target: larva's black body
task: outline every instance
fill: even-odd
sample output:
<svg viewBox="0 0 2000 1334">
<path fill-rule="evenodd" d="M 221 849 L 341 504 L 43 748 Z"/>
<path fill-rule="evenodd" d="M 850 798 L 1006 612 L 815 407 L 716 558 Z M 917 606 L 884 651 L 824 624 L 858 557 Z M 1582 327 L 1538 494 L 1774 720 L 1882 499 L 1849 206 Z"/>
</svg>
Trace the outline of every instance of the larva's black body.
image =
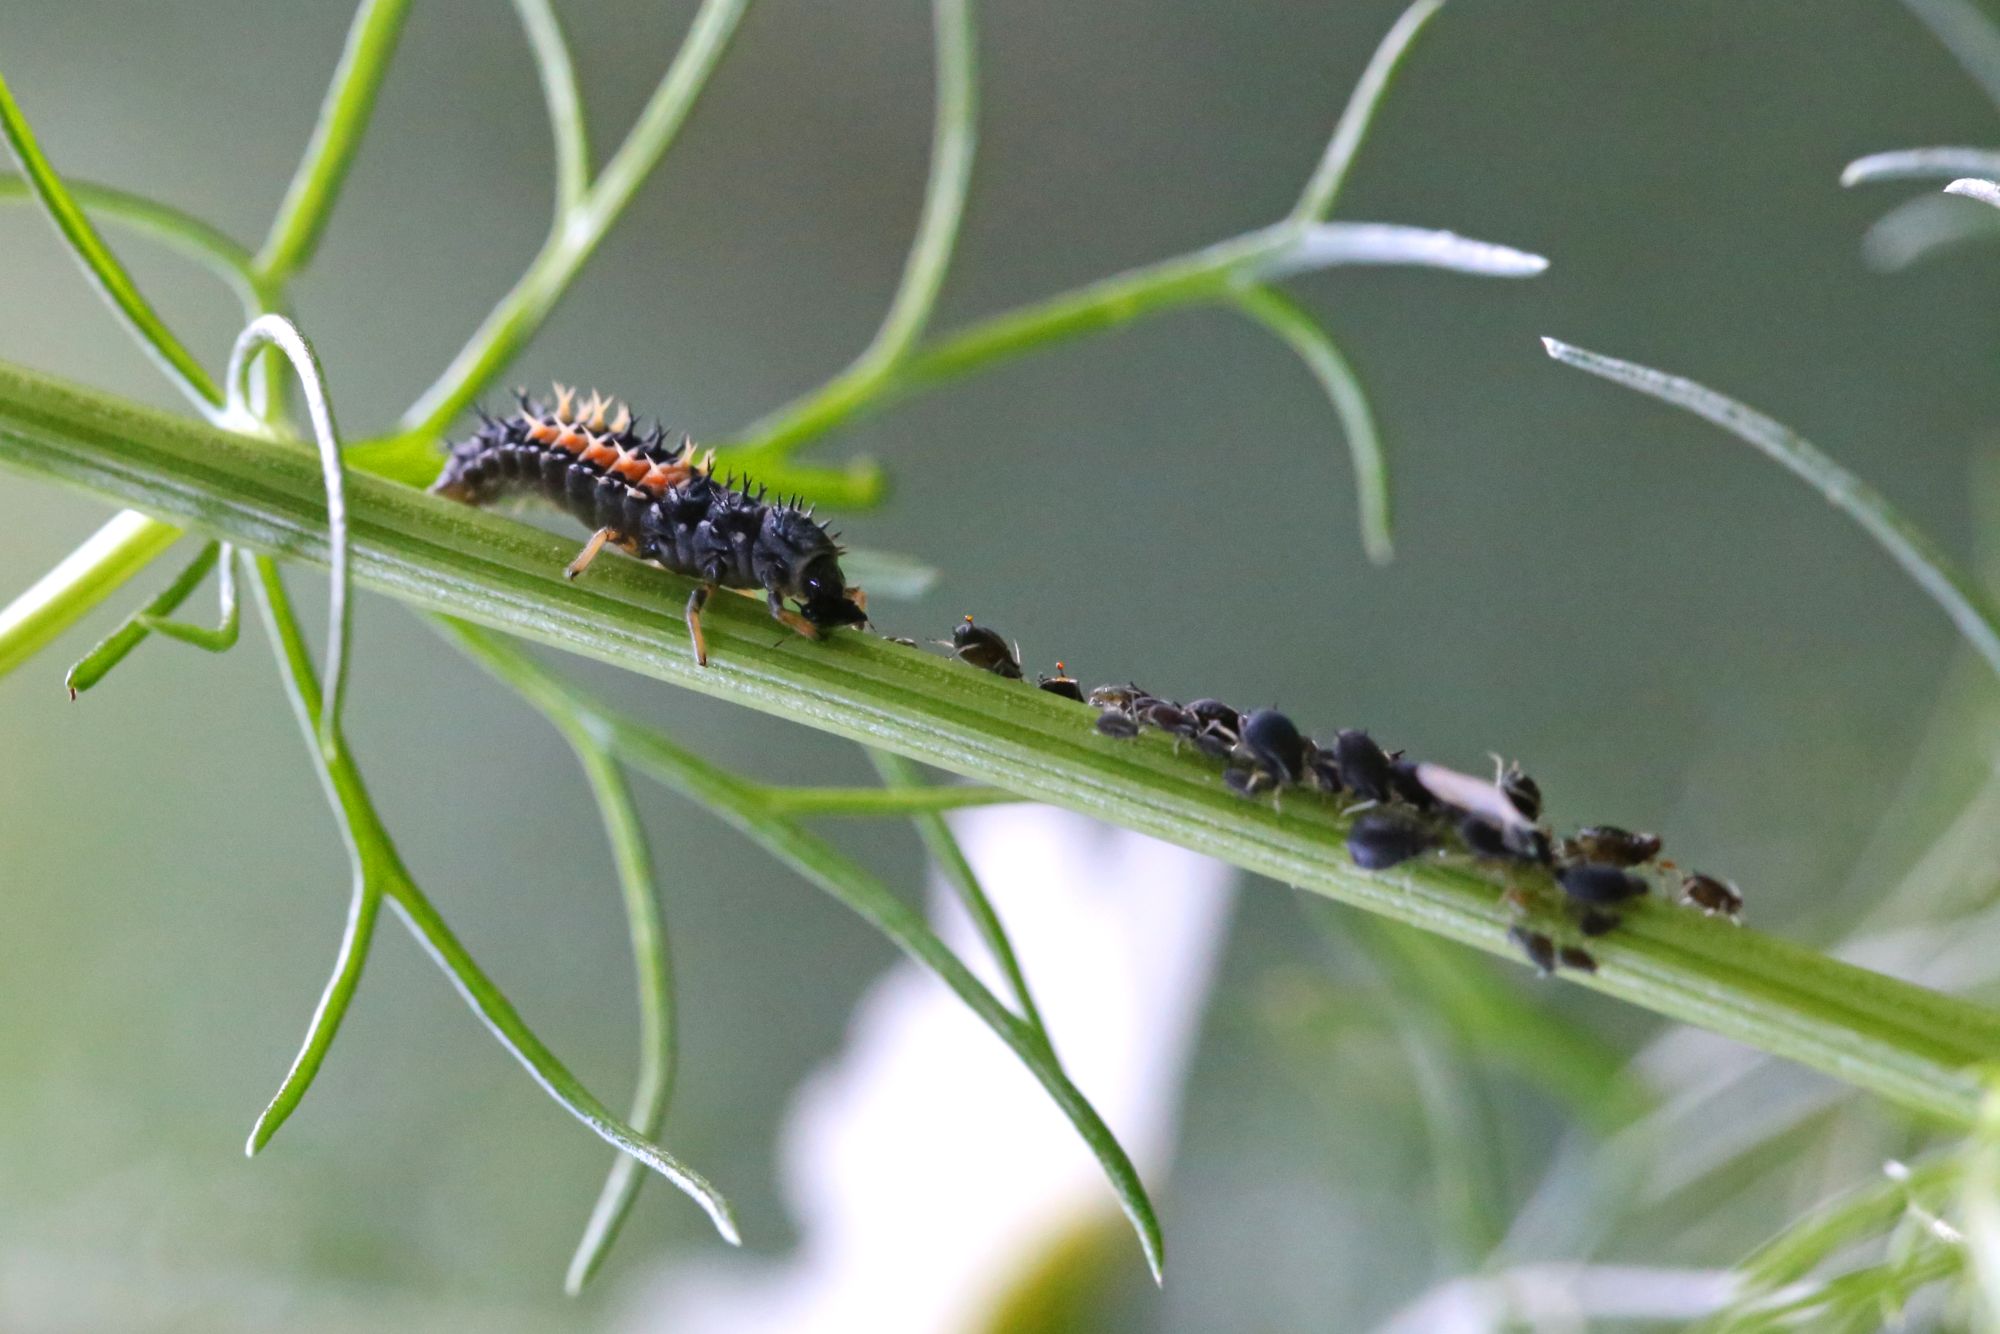
<svg viewBox="0 0 2000 1334">
<path fill-rule="evenodd" d="M 797 504 L 770 503 L 763 492 L 714 475 L 712 463 L 697 461 L 687 438 L 668 444 L 661 430 L 637 431 L 628 410 L 594 395 L 579 404 L 572 392 L 559 386 L 553 408 L 522 395 L 518 413 L 503 420 L 486 419 L 481 431 L 452 447 L 445 469 L 431 490 L 475 505 L 513 493 L 531 490 L 564 507 L 595 533 L 569 572 L 575 577 L 607 541 L 662 567 L 704 581 L 689 601 L 688 616 L 698 661 L 706 660 L 699 615 L 713 587 L 763 590 L 773 616 L 810 638 L 836 626 L 867 622 L 860 590 L 847 588 L 838 560 L 840 549 L 825 529 Z"/>
</svg>

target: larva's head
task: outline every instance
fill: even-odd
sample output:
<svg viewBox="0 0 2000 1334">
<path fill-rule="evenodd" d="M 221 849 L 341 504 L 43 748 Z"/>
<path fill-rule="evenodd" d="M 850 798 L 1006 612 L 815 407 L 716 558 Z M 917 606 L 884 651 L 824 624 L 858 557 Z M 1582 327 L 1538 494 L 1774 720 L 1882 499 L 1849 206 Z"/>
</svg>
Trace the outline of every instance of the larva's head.
<svg viewBox="0 0 2000 1334">
<path fill-rule="evenodd" d="M 763 585 L 799 602 L 801 615 L 816 628 L 824 630 L 843 625 L 866 625 L 868 618 L 846 584 L 839 562 L 840 549 L 830 534 L 805 511 L 791 505 L 774 505 L 768 509 L 756 546 L 757 577 Z"/>
<path fill-rule="evenodd" d="M 817 628 L 823 630 L 843 625 L 864 625 L 868 623 L 866 612 L 853 595 L 858 591 L 847 587 L 835 553 L 826 553 L 809 562 L 800 572 L 798 587 L 802 615 Z"/>
</svg>

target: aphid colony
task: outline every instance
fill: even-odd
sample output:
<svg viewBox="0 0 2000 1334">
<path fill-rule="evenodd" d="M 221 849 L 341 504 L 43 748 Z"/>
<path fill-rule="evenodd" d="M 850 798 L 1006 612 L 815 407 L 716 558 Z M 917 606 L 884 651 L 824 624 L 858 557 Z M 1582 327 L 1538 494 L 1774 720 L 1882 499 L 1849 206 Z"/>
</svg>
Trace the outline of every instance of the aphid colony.
<svg viewBox="0 0 2000 1334">
<path fill-rule="evenodd" d="M 520 393 L 518 413 L 498 421 L 482 414 L 483 428 L 453 447 L 433 491 L 477 506 L 519 491 L 535 491 L 568 510 L 595 532 L 566 571 L 572 579 L 582 574 L 607 542 L 639 558 L 702 581 L 687 601 L 686 618 L 698 664 L 708 661 L 701 613 L 717 587 L 763 592 L 773 617 L 809 639 L 837 626 L 867 624 L 864 593 L 845 584 L 835 539 L 796 502 L 766 501 L 766 491 L 732 475 L 717 481 L 712 458 L 697 459 L 692 441 L 684 435 L 670 443 L 660 425 L 642 432 L 627 408 L 595 394 L 580 402 L 573 390 L 558 385 L 552 406 Z"/>
<path fill-rule="evenodd" d="M 1130 739 L 1154 728 L 1224 764 L 1223 782 L 1247 799 L 1301 788 L 1333 798 L 1355 816 L 1348 834 L 1349 856 L 1363 869 L 1381 871 L 1424 856 L 1455 853 L 1488 862 L 1545 869 L 1559 886 L 1578 935 L 1597 937 L 1619 925 L 1618 908 L 1668 884 L 1676 866 L 1660 859 L 1661 838 L 1608 825 L 1588 826 L 1558 840 L 1542 822 L 1543 803 L 1539 785 L 1517 765 L 1497 762 L 1494 778 L 1482 778 L 1386 750 L 1364 730 L 1339 730 L 1328 743 L 1304 735 L 1287 715 L 1269 707 L 1245 712 L 1211 697 L 1183 704 L 1154 695 L 1135 684 L 1100 685 L 1085 693 L 1059 662 L 1056 675 L 1039 677 L 1038 687 L 1097 709 L 1096 731 L 1111 738 Z M 966 615 L 946 647 L 968 664 L 1012 680 L 1024 677 L 1018 646 Z M 1544 975 L 1561 967 L 1594 972 L 1596 961 L 1585 949 L 1524 925 L 1515 925 L 1509 936 Z M 1705 874 L 1679 875 L 1680 899 L 1704 912 L 1737 920 L 1743 901 L 1733 886 Z M 1516 890 L 1508 901 L 1522 911 L 1528 903 Z"/>
<path fill-rule="evenodd" d="M 840 626 L 868 624 L 864 593 L 846 585 L 835 538 L 795 501 L 773 501 L 746 479 L 715 478 L 712 455 L 698 459 L 688 436 L 669 442 L 659 425 L 642 432 L 625 406 L 558 386 L 552 405 L 519 394 L 519 412 L 501 421 L 483 415 L 480 431 L 454 446 L 433 491 L 477 506 L 516 492 L 536 492 L 566 508 L 594 532 L 566 573 L 576 578 L 607 544 L 701 582 L 688 598 L 686 618 L 698 664 L 708 661 L 701 614 L 717 587 L 762 592 L 773 617 L 808 639 Z M 1366 731 L 1341 730 L 1325 743 L 1305 735 L 1276 708 L 1243 711 L 1210 697 L 1181 704 L 1128 684 L 1083 689 L 1058 661 L 1055 675 L 1038 677 L 1038 688 L 1097 709 L 1096 731 L 1123 740 L 1154 728 L 1222 763 L 1225 785 L 1247 799 L 1303 787 L 1338 801 L 1354 816 L 1347 845 L 1357 866 L 1377 871 L 1439 853 L 1547 870 L 1561 888 L 1580 935 L 1599 936 L 1619 924 L 1618 908 L 1650 892 L 1672 869 L 1656 836 L 1596 825 L 1556 841 L 1541 822 L 1542 800 L 1537 784 L 1515 765 L 1501 765 L 1491 781 L 1384 750 Z M 1019 647 L 967 615 L 944 646 L 972 666 L 1012 680 L 1024 679 Z M 1512 938 L 1539 970 L 1596 968 L 1588 952 L 1518 924 Z M 1681 899 L 1709 914 L 1737 918 L 1743 901 L 1732 885 L 1702 874 L 1688 874 L 1680 880 Z"/>
</svg>

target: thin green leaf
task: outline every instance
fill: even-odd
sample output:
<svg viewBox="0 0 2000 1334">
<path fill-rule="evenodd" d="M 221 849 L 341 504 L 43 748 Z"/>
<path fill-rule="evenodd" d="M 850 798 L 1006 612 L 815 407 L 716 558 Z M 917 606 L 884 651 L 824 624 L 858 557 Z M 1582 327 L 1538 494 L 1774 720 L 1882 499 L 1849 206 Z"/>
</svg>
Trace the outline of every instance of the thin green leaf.
<svg viewBox="0 0 2000 1334">
<path fill-rule="evenodd" d="M 2000 209 L 2000 183 L 1977 178 L 1963 178 L 1954 180 L 1942 188 L 1945 194 L 1963 196 Z"/>
<path fill-rule="evenodd" d="M 257 1119 L 245 1144 L 245 1156 L 254 1156 L 262 1150 L 300 1104 L 320 1070 L 359 985 L 377 921 L 383 895 L 357 870 L 334 969 L 310 1019 L 305 1040 L 271 1101 Z"/>
<path fill-rule="evenodd" d="M 1072 1123 L 1100 1163 L 1134 1227 L 1156 1280 L 1163 1270 L 1163 1241 L 1155 1213 L 1133 1164 L 1102 1119 L 1062 1069 L 1036 1030 L 1006 1008 L 941 940 L 921 916 L 872 875 L 790 819 L 772 813 L 761 803 L 759 789 L 709 764 L 650 729 L 615 716 L 497 636 L 459 620 L 441 622 L 459 647 L 544 712 L 573 711 L 593 734 L 624 761 L 707 808 L 862 917 L 913 958 L 936 974 L 1022 1061 Z"/>
<path fill-rule="evenodd" d="M 1323 222 L 1330 215 L 1348 173 L 1400 63 L 1427 22 L 1442 6 L 1444 0 L 1417 0 L 1404 11 L 1379 44 L 1356 83 L 1320 161 L 1290 216 L 1295 224 Z"/>
<path fill-rule="evenodd" d="M 1236 294 L 1236 303 L 1242 311 L 1288 344 L 1300 356 L 1323 390 L 1340 421 L 1355 475 L 1363 548 L 1371 562 L 1381 566 L 1393 558 L 1391 498 L 1386 461 L 1370 405 L 1358 377 L 1328 333 L 1301 306 L 1279 291 L 1262 285 L 1246 287 Z"/>
<path fill-rule="evenodd" d="M 851 371 L 863 374 L 898 362 L 915 344 L 926 327 L 951 261 L 971 180 L 977 137 L 977 82 L 976 41 L 971 0 L 933 0 L 936 96 L 930 165 L 921 215 L 897 291 L 877 335 Z"/>
<path fill-rule="evenodd" d="M 139 194 L 100 184 L 72 181 L 66 187 L 86 214 L 116 223 L 153 240 L 193 260 L 230 285 L 248 316 L 271 301 L 260 276 L 254 272 L 249 251 L 210 223 L 181 210 Z M 19 175 L 0 174 L 0 202 L 35 200 L 37 196 L 30 181 Z"/>
<path fill-rule="evenodd" d="M 937 567 L 907 555 L 868 548 L 846 548 L 841 563 L 850 583 L 866 588 L 872 599 L 911 600 L 921 597 L 935 587 L 941 576 Z"/>
<path fill-rule="evenodd" d="M 939 814 L 916 814 L 911 819 L 934 865 L 955 891 L 1013 992 L 1019 1014 L 1046 1048 L 1053 1054 L 1053 1045 L 1005 927 L 948 825 Z M 887 790 L 921 790 L 925 787 L 915 766 L 900 756 L 870 747 L 868 754 Z"/>
<path fill-rule="evenodd" d="M 1213 764 L 1153 737 L 1125 743 L 1099 737 L 1081 705 L 854 631 L 814 643 L 775 634 L 765 610 L 742 598 L 716 599 L 705 618 L 712 663 L 694 666 L 682 617 L 691 582 L 632 561 L 602 562 L 584 582 L 562 578 L 574 542 L 528 525 L 362 475 L 348 479 L 354 578 L 420 608 L 458 616 L 895 752 L 948 771 L 1102 819 L 1513 959 L 1510 912 L 1496 875 L 1461 860 L 1422 861 L 1375 874 L 1354 867 L 1344 848 L 1347 821 L 1330 803 L 1287 802 L 1282 813 L 1231 796 Z M 1843 963 L 1748 927 L 1734 927 L 1664 902 L 1645 902 L 1592 948 L 1600 969 L 1574 981 L 1812 1067 L 1948 1122 L 1970 1123 L 1983 1089 L 1970 1067 L 2000 1049 L 2000 1013 Z M 250 548 L 323 564 L 328 552 L 322 479 L 315 454 L 290 443 L 251 440 L 0 363 L 0 466 L 148 509 Z M 1520 892 L 1555 896 L 1552 884 L 1534 875 L 1516 879 Z"/>
<path fill-rule="evenodd" d="M 1906 8 L 1926 26 L 1995 105 L 2000 107 L 2000 30 L 1971 0 L 1903 0 Z"/>
<path fill-rule="evenodd" d="M 879 358 L 860 374 L 855 367 L 749 425 L 735 442 L 742 460 L 782 459 L 802 443 L 923 388 L 1071 338 L 1107 330 L 1173 308 L 1228 299 L 1232 286 L 1338 264 L 1416 264 L 1498 276 L 1531 276 L 1547 267 L 1542 257 L 1445 233 L 1383 224 L 1325 224 L 1326 217 L 1401 57 L 1442 0 L 1418 0 L 1397 21 L 1370 60 L 1299 203 L 1285 221 L 1016 308 L 921 347 L 914 335 L 899 340 L 895 356 Z M 940 10 L 940 132 L 947 123 L 943 116 L 945 16 Z M 968 104 L 964 167 L 970 162 L 970 108 Z M 933 157 L 932 191 L 944 190 Z M 969 26 L 963 60 L 971 60 Z"/>
<path fill-rule="evenodd" d="M 253 563 L 256 600 L 295 715 L 306 738 L 331 809 L 340 826 L 354 871 L 349 909 L 333 972 L 316 1006 L 303 1043 L 273 1099 L 257 1119 L 246 1144 L 247 1156 L 262 1149 L 300 1104 L 318 1074 L 354 998 L 372 941 L 385 879 L 394 874 L 401 860 L 341 745 L 324 745 L 320 691 L 310 656 L 276 563 L 260 556 Z"/>
<path fill-rule="evenodd" d="M 726 1200 L 708 1182 L 665 1149 L 620 1120 L 583 1086 L 535 1035 L 499 988 L 485 975 L 409 875 L 337 730 L 331 750 L 319 743 L 326 732 L 320 691 L 310 658 L 275 564 L 267 557 L 256 561 L 258 604 L 278 648 L 291 701 L 361 873 L 377 886 L 422 948 L 443 971 L 492 1034 L 558 1104 L 605 1141 L 662 1174 L 704 1209 L 722 1238 L 737 1245 L 740 1238 Z M 352 989 L 334 1005 L 326 1021 L 336 1028 Z M 317 1068 L 316 1064 L 305 1071 L 299 1096 Z M 317 1016 L 310 1046 L 322 1023 Z"/>
<path fill-rule="evenodd" d="M 211 653 L 221 653 L 233 648 L 239 637 L 240 607 L 236 583 L 236 560 L 234 548 L 225 544 L 220 549 L 218 576 L 220 613 L 219 625 L 210 627 L 173 620 L 149 607 L 137 617 L 139 624 L 148 630 Z"/>
<path fill-rule="evenodd" d="M 575 276 L 677 136 L 735 30 L 749 0 L 704 0 L 676 57 L 623 142 L 577 208 L 565 211 L 524 273 L 443 372 L 401 418 L 400 432 L 431 441 L 491 383 L 547 319 Z"/>
<path fill-rule="evenodd" d="M 2000 1327 L 2000 1080 L 1991 1084 L 1965 1155 L 1961 1205 L 1964 1222 L 1964 1244 L 1976 1282 L 1976 1289 L 1987 1328 Z"/>
<path fill-rule="evenodd" d="M 1315 224 L 1294 230 L 1287 245 L 1242 266 L 1239 281 L 1271 281 L 1334 267 L 1367 266 L 1426 267 L 1487 277 L 1524 278 L 1539 276 L 1550 267 L 1546 257 L 1505 245 L 1469 238 L 1450 231 L 1397 224 L 1340 222 Z"/>
<path fill-rule="evenodd" d="M 756 460 L 781 459 L 817 432 L 812 425 L 828 403 L 864 400 L 916 346 L 927 326 L 952 258 L 963 215 L 974 162 L 977 133 L 976 41 L 970 0 L 934 0 L 936 100 L 930 165 L 920 217 L 897 290 L 873 340 L 849 366 L 818 389 L 769 414 L 746 430 Z"/>
<path fill-rule="evenodd" d="M 1523 251 L 1446 232 L 1387 224 L 1321 224 L 1305 228 L 1282 223 L 1110 276 L 980 321 L 914 349 L 885 373 L 866 382 L 840 377 L 749 427 L 738 440 L 722 442 L 739 461 L 761 465 L 764 459 L 780 460 L 799 443 L 918 391 L 1077 338 L 1114 329 L 1171 309 L 1227 301 L 1242 284 L 1348 264 L 1434 267 L 1486 276 L 1531 277 L 1547 269 L 1546 258 Z"/>
<path fill-rule="evenodd" d="M 1868 155 L 1850 162 L 1841 173 L 1840 184 L 1845 187 L 1890 180 L 1969 176 L 2000 177 L 2000 151 L 1968 147 L 1943 146 L 1896 150 Z"/>
<path fill-rule="evenodd" d="M 1877 272 L 1898 272 L 1945 250 L 2000 238 L 2000 213 L 1989 209 L 1967 208 L 1939 194 L 1928 194 L 1907 200 L 1888 211 L 1871 226 L 1862 241 L 1863 259 Z"/>
<path fill-rule="evenodd" d="M 79 265 L 169 380 L 205 415 L 212 415 L 222 402 L 222 394 L 201 364 L 171 331 L 140 292 L 128 272 L 100 236 L 39 147 L 37 139 L 4 79 L 0 79 L 0 126 L 24 175 Z"/>
<path fill-rule="evenodd" d="M 607 750 L 569 715 L 550 715 L 573 747 L 589 782 L 613 850 L 634 959 L 640 1022 L 640 1053 L 630 1121 L 641 1134 L 656 1138 L 664 1121 L 675 1077 L 676 1035 L 671 959 L 665 920 L 655 894 L 651 861 L 642 827 L 623 773 Z M 631 1210 L 644 1179 L 634 1158 L 617 1154 L 567 1270 L 565 1285 L 571 1296 L 579 1293 L 601 1266 Z"/>
<path fill-rule="evenodd" d="M 589 155 L 587 123 L 569 48 L 556 13 L 548 0 L 514 0 L 514 7 L 530 47 L 552 131 L 556 171 L 555 205 L 558 221 L 583 200 L 588 185 Z"/>
<path fill-rule="evenodd" d="M 1399 924 L 1353 918 L 1343 914 L 1343 930 L 1360 932 L 1370 947 L 1370 959 L 1410 994 L 1422 996 L 1462 1037 L 1467 1047 L 1563 1101 L 1576 1114 L 1602 1133 L 1629 1123 L 1648 1109 L 1652 1100 L 1632 1076 L 1623 1053 L 1580 1026 L 1568 1022 L 1545 1005 L 1523 996 L 1519 988 L 1496 974 L 1492 964 L 1466 956 L 1460 948 Z"/>
<path fill-rule="evenodd" d="M 409 0 L 361 0 L 305 153 L 295 173 L 255 263 L 258 272 L 273 286 L 282 286 L 312 259 L 359 146 L 403 29 L 410 8 Z"/>
<path fill-rule="evenodd" d="M 144 569 L 183 535 L 180 529 L 130 510 L 117 514 L 73 552 L 0 611 L 0 676 L 6 675 L 39 652 L 76 621 Z"/>
<path fill-rule="evenodd" d="M 1003 789 L 979 785 L 951 784 L 898 789 L 859 787 L 792 787 L 776 786 L 760 788 L 760 799 L 769 810 L 791 816 L 898 817 L 977 806 L 1020 802 L 1026 799 Z"/>
<path fill-rule="evenodd" d="M 1804 438 L 1769 417 L 1693 381 L 1544 338 L 1545 348 L 1554 359 L 1682 408 L 1713 423 L 1787 468 L 1834 506 L 1853 518 L 1940 607 L 1976 651 L 2000 674 L 2000 616 L 1977 583 L 1962 572 L 1928 535 L 1906 518 L 1878 492 Z"/>
<path fill-rule="evenodd" d="M 330 755 L 336 746 L 335 738 L 344 705 L 352 615 L 348 591 L 350 579 L 345 469 L 323 369 L 309 342 L 289 320 L 278 314 L 266 314 L 249 323 L 233 346 L 226 380 L 236 416 L 231 424 L 254 429 L 261 425 L 247 409 L 248 378 L 252 355 L 265 346 L 275 347 L 289 360 L 301 384 L 321 464 L 330 540 L 329 563 L 331 573 L 326 656 L 327 704 L 321 723 L 321 748 Z"/>
<path fill-rule="evenodd" d="M 175 579 L 141 610 L 135 613 L 71 667 L 64 679 L 72 700 L 98 683 L 187 599 L 216 565 L 221 543 L 207 542 Z M 229 601 L 234 603 L 232 582 Z"/>
<path fill-rule="evenodd" d="M 1351 913 L 1338 913 L 1330 903 L 1305 904 L 1311 921 L 1334 941 L 1351 932 L 1362 945 L 1376 980 L 1377 1001 L 1371 1007 L 1392 1032 L 1403 1051 L 1431 1152 L 1431 1183 L 1440 1236 L 1450 1241 L 1448 1264 L 1459 1269 L 1488 1257 L 1501 1239 L 1502 1198 L 1491 1160 L 1497 1131 L 1492 1104 L 1467 1026 L 1443 1004 L 1453 993 L 1434 991 L 1419 970 L 1399 965 L 1426 950 L 1441 951 L 1448 948 L 1405 928 Z"/>
<path fill-rule="evenodd" d="M 1911 1200 L 1946 1194 L 1963 1174 L 1963 1163 L 1954 1155 L 1945 1155 L 1884 1176 L 1882 1180 L 1845 1195 L 1809 1213 L 1762 1246 L 1736 1268 L 1749 1294 L 1773 1291 L 1802 1280 L 1835 1255 L 1864 1238 L 1886 1232 L 1907 1209 Z"/>
</svg>

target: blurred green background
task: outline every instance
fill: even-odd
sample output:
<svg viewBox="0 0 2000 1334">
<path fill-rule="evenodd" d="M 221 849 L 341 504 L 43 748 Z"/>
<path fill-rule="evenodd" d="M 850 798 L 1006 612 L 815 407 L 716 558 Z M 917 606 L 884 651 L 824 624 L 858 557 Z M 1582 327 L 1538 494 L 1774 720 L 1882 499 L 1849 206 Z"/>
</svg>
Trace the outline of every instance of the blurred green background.
<svg viewBox="0 0 2000 1334">
<path fill-rule="evenodd" d="M 1179 313 L 1015 364 L 862 420 L 819 451 L 879 456 L 895 482 L 886 506 L 842 523 L 851 540 L 942 564 L 938 591 L 880 616 L 885 632 L 938 635 L 965 609 L 1019 637 L 1032 666 L 1283 707 L 1319 731 L 1350 724 L 1466 768 L 1503 749 L 1539 776 L 1555 814 L 1661 828 L 1675 851 L 1740 879 L 1760 927 L 1829 939 L 1879 888 L 1850 874 L 1875 838 L 1922 844 L 1925 811 L 1878 829 L 1959 650 L 1946 622 L 1860 534 L 1777 469 L 1703 425 L 1546 362 L 1544 332 L 1697 377 L 1811 434 L 1970 559 L 1999 390 L 2000 307 L 1985 299 L 1999 254 L 1969 250 L 1890 277 L 1860 262 L 1865 225 L 1915 188 L 1838 189 L 1846 160 L 1906 143 L 2000 142 L 1996 112 L 1903 8 L 1886 0 L 1598 5 L 1455 0 L 1420 42 L 1364 151 L 1340 215 L 1449 228 L 1550 255 L 1553 270 L 1531 283 L 1352 269 L 1296 281 L 1362 372 L 1392 452 L 1399 559 L 1375 570 L 1360 555 L 1344 448 L 1320 394 L 1288 351 L 1229 313 Z M 385 932 L 348 1030 L 300 1117 L 253 1167 L 238 1146 L 289 1059 L 332 955 L 346 866 L 261 643 L 219 659 L 156 644 L 74 706 L 59 683 L 88 632 L 0 685 L 0 1292 L 23 1328 L 183 1328 L 592 1327 L 669 1251 L 715 1245 L 685 1202 L 653 1189 L 594 1294 L 566 1304 L 557 1283 L 606 1155 L 530 1085 L 397 932 Z M 919 0 L 759 0 L 686 133 L 509 381 L 597 384 L 704 436 L 730 430 L 830 373 L 866 341 L 894 284 L 924 178 L 931 98 L 929 11 Z M 1265 223 L 1288 208 L 1396 3 L 1009 2 L 982 7 L 983 136 L 970 214 L 938 328 Z M 1179 1165 L 1161 1203 L 1176 1267 L 1163 1294 L 1121 1280 L 1117 1322 L 1137 1329 L 1298 1329 L 1383 1315 L 1439 1273 L 1407 1070 L 1310 1018 L 1328 962 L 1287 890 L 1247 892 L 1190 1087 Z M 410 863 L 489 969 L 585 1080 L 622 1097 L 635 1039 L 622 922 L 593 811 L 558 739 L 395 605 L 363 599 L 349 730 Z M 521 36 L 504 4 L 422 3 L 299 309 L 351 434 L 380 429 L 427 383 L 536 247 L 548 220 L 549 140 Z M 346 5 L 11 0 L 0 8 L 0 65 L 62 171 L 166 199 L 258 239 L 306 137 L 350 16 Z M 729 1187 L 753 1250 L 789 1244 L 771 1144 L 790 1089 L 839 1043 L 847 1004 L 891 956 L 879 939 L 693 809 L 644 791 L 683 983 L 685 1060 L 667 1140 Z M 0 212 L 0 356 L 174 407 L 33 211 Z M 705 754 L 776 780 L 861 781 L 851 746 L 711 701 L 578 667 Z M 600 146 L 614 142 L 677 45 L 693 4 L 602 0 L 565 8 Z M 105 517 L 90 499 L 0 478 L 0 584 L 22 588 Z M 218 365 L 237 323 L 225 293 L 169 256 L 125 238 L 114 243 L 195 348 Z M 1530 1181 L 1563 1113 L 1523 1094 L 1509 1103 L 1503 1169 Z M 1535 999 L 1629 1044 L 1650 1021 L 1580 992 L 1540 987 Z M 905 886 L 919 880 L 913 839 L 841 837 Z M 1758 1235 L 1755 1216 L 1695 1259 L 1727 1263 Z"/>
</svg>

